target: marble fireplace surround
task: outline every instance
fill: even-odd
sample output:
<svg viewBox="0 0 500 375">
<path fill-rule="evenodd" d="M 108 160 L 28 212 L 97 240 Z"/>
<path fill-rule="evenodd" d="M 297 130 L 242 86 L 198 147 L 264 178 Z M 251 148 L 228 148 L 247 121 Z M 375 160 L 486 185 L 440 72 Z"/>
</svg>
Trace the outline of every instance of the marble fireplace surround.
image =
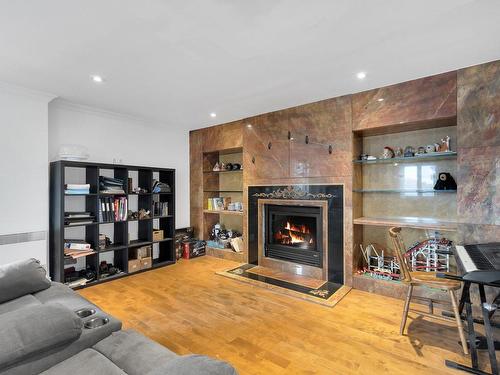
<svg viewBox="0 0 500 375">
<path fill-rule="evenodd" d="M 343 242 L 344 238 L 343 215 L 343 185 L 280 185 L 276 186 L 248 186 L 248 237 L 249 263 L 283 271 L 343 284 L 344 278 L 343 260 L 344 256 Z M 265 207 L 268 204 L 277 205 L 310 206 L 322 208 L 323 222 L 323 263 L 321 268 L 266 257 L 263 250 L 264 239 L 263 235 Z"/>
</svg>

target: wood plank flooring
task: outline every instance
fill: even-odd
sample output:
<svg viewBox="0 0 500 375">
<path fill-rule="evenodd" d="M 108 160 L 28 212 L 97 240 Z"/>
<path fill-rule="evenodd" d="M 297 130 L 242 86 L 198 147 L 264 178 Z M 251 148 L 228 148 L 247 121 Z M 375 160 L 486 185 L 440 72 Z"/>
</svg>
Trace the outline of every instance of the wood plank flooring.
<svg viewBox="0 0 500 375">
<path fill-rule="evenodd" d="M 171 266 L 83 289 L 79 293 L 124 322 L 124 328 L 134 328 L 179 354 L 200 353 L 228 361 L 236 367 L 241 375 L 254 374 L 458 374 L 444 366 L 444 359 L 450 359 L 468 363 L 468 357 L 462 356 L 460 347 L 457 343 L 458 335 L 454 325 L 427 319 L 414 319 L 411 313 L 408 324 L 409 336 L 399 336 L 398 331 L 404 301 L 353 290 L 332 309 L 217 275 L 214 273 L 238 264 L 231 261 L 205 256 Z"/>
</svg>

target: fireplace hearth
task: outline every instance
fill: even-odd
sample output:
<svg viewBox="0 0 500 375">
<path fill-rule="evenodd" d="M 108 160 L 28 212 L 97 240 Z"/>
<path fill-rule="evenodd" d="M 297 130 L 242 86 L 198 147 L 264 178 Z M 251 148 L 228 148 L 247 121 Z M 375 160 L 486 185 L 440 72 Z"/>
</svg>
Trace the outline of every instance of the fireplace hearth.
<svg viewBox="0 0 500 375">
<path fill-rule="evenodd" d="M 320 207 L 308 207 L 281 205 L 272 205 L 270 204 L 265 206 L 265 256 L 271 258 L 294 262 L 298 264 L 308 265 L 322 268 L 322 216 Z"/>
</svg>

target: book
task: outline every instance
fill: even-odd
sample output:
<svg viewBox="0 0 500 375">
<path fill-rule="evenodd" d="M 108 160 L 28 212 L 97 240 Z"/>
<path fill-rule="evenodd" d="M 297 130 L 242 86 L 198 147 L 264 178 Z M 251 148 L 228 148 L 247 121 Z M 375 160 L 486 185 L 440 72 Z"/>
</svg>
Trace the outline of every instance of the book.
<svg viewBox="0 0 500 375">
<path fill-rule="evenodd" d="M 65 225 L 72 226 L 82 225 L 91 224 L 95 221 L 91 220 L 88 220 L 86 221 L 82 221 L 70 222 L 66 222 L 65 220 Z"/>
<path fill-rule="evenodd" d="M 78 250 L 87 250 L 91 248 L 91 245 L 85 241 L 81 240 L 75 240 L 67 239 L 69 240 L 65 240 L 64 247 L 65 249 Z"/>
<path fill-rule="evenodd" d="M 66 219 L 67 218 L 88 218 L 92 216 L 91 212 L 72 212 L 68 211 L 64 213 Z"/>
<path fill-rule="evenodd" d="M 65 184 L 65 189 L 70 190 L 89 190 L 90 188 L 90 184 Z"/>
<path fill-rule="evenodd" d="M 65 194 L 68 195 L 84 195 L 89 194 L 89 190 L 87 189 L 80 189 L 76 190 L 65 190 Z"/>
</svg>

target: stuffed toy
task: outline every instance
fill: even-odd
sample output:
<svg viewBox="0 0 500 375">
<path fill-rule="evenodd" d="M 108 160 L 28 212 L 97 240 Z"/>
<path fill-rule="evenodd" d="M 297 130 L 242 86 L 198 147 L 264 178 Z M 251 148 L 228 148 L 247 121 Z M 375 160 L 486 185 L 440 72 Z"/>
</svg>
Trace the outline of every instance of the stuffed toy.
<svg viewBox="0 0 500 375">
<path fill-rule="evenodd" d="M 435 190 L 457 190 L 457 185 L 454 179 L 451 175 L 450 173 L 442 172 L 443 173 L 439 173 L 439 176 L 437 181 L 434 187 Z"/>
</svg>

